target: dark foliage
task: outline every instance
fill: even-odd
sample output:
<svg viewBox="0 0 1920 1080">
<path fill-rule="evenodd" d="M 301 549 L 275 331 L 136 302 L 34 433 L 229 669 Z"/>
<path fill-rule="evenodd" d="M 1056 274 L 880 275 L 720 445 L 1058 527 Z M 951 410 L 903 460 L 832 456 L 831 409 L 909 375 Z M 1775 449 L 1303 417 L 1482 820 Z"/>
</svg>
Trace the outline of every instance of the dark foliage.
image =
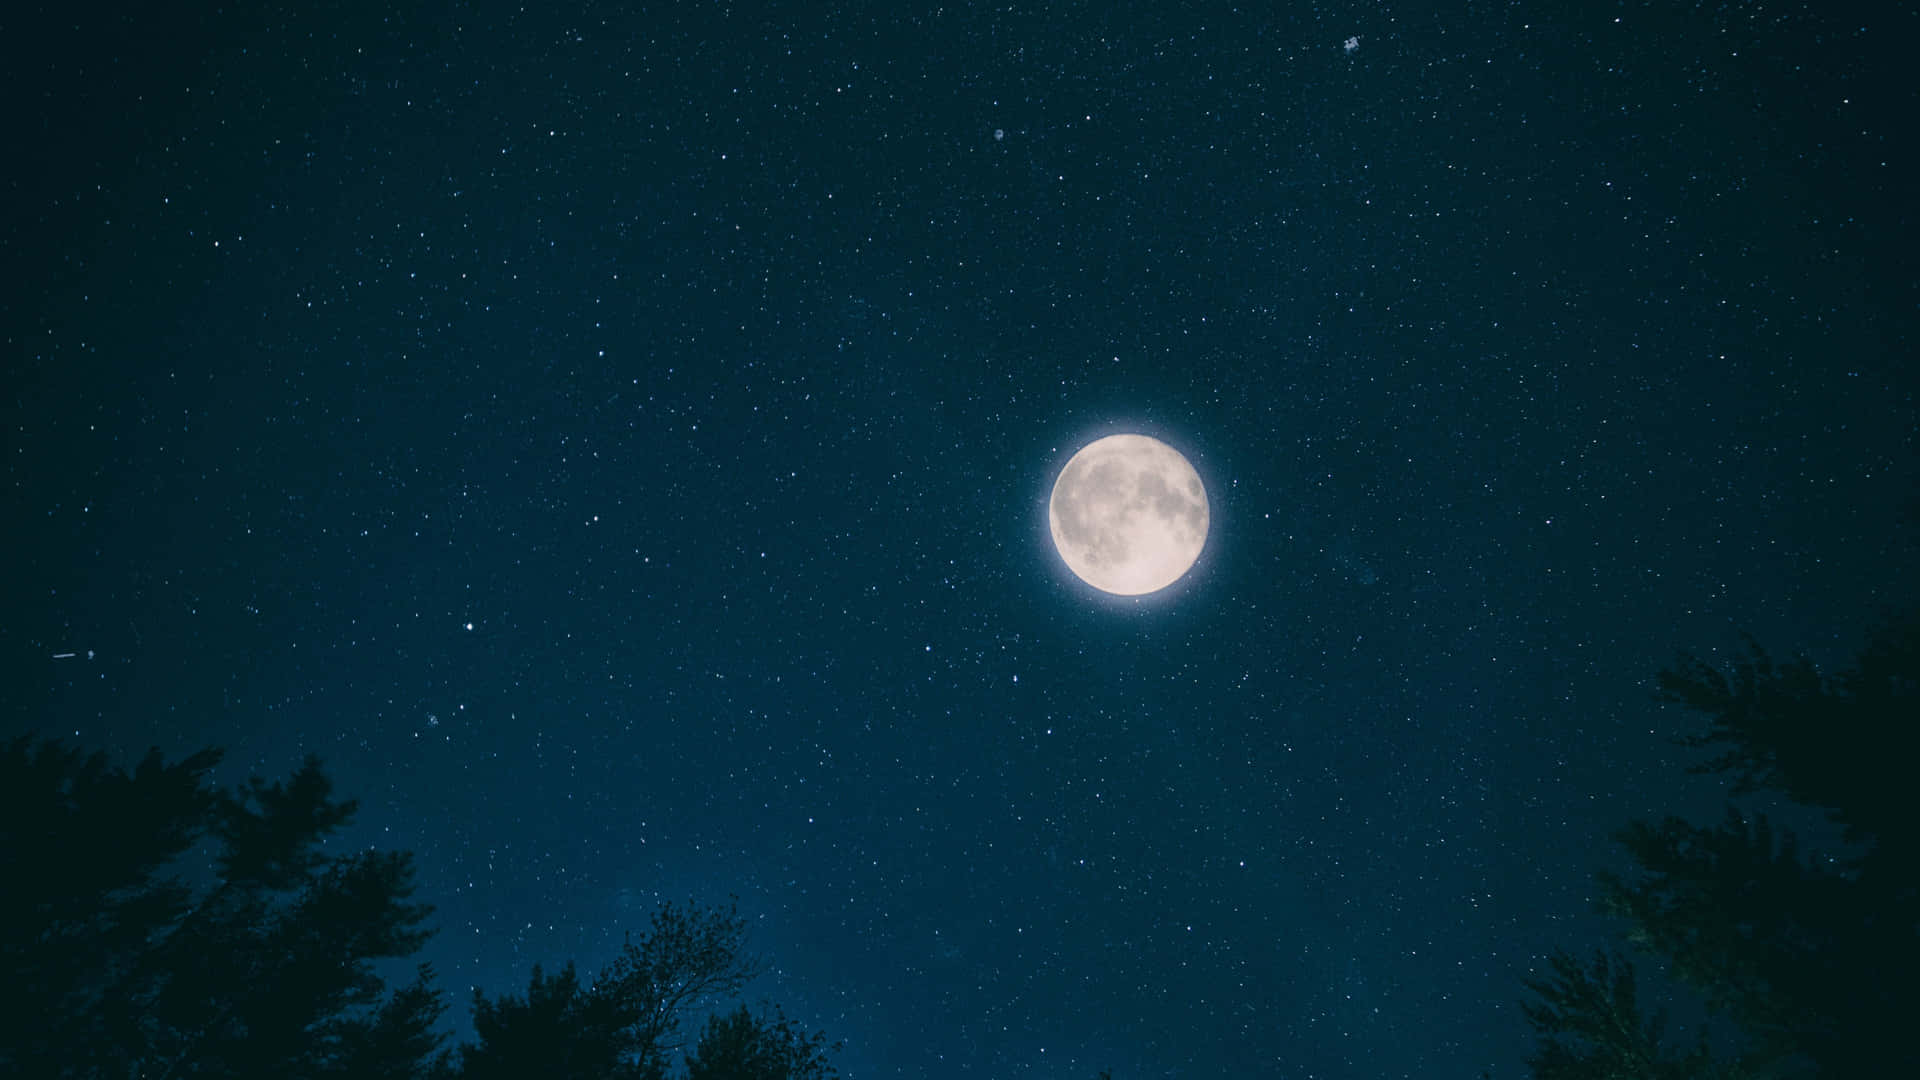
<svg viewBox="0 0 1920 1080">
<path fill-rule="evenodd" d="M 1749 1076 L 1742 1064 L 1716 1065 L 1703 1044 L 1681 1054 L 1662 1047 L 1667 1018 L 1662 1010 L 1643 1017 L 1638 1004 L 1636 976 L 1632 964 L 1618 955 L 1601 952 L 1585 967 L 1563 951 L 1551 957 L 1552 976 L 1525 981 L 1537 1000 L 1522 1005 L 1525 1017 L 1541 1038 L 1530 1064 L 1538 1080 L 1597 1080 L 1601 1078 L 1636 1078 L 1640 1080 L 1700 1080 Z"/>
<path fill-rule="evenodd" d="M 152 752 L 130 774 L 111 768 L 104 754 L 85 755 L 55 742 L 38 743 L 22 738 L 0 752 L 0 809 L 7 823 L 0 842 L 0 956 L 14 1005 L 0 1012 L 0 1067 L 55 1076 L 81 1064 L 79 1047 L 90 1057 L 134 1037 L 128 1018 L 112 1004 L 137 988 L 138 960 L 152 941 L 186 916 L 191 890 L 162 871 L 195 842 L 209 823 L 216 802 L 203 777 L 220 759 L 210 750 L 168 767 Z"/>
<path fill-rule="evenodd" d="M 1852 669 L 1826 676 L 1804 659 L 1778 664 L 1756 645 L 1723 672 L 1689 656 L 1659 677 L 1662 696 L 1706 715 L 1707 732 L 1684 741 L 1716 752 L 1698 771 L 1728 774 L 1736 796 L 1773 791 L 1840 823 L 1851 851 L 1805 852 L 1794 835 L 1761 815 L 1730 806 L 1720 824 L 1705 827 L 1677 818 L 1631 824 L 1617 836 L 1635 861 L 1633 874 L 1601 876 L 1602 907 L 1628 921 L 1631 943 L 1663 959 L 1676 980 L 1698 992 L 1709 1012 L 1729 1023 L 1736 1049 L 1717 1060 L 1702 1045 L 1684 1056 L 1661 1053 L 1657 1026 L 1641 1020 L 1633 995 L 1631 968 L 1604 957 L 1588 970 L 1557 956 L 1553 978 L 1527 984 L 1539 1000 L 1525 1011 L 1542 1042 L 1533 1069 L 1542 1079 L 1635 1076 L 1809 1076 L 1920 1075 L 1920 1052 L 1902 1032 L 1920 999 L 1910 974 L 1920 962 L 1920 899 L 1915 860 L 1920 819 L 1904 806 L 1902 783 L 1910 766 L 1894 748 L 1906 745 L 1920 716 L 1920 618 L 1884 623 Z"/>
<path fill-rule="evenodd" d="M 351 816 L 353 804 L 335 801 L 317 762 L 309 760 L 286 785 L 254 782 L 239 795 L 214 790 L 205 779 L 220 757 L 209 750 L 168 767 L 152 752 L 130 774 L 53 741 L 21 739 L 0 754 L 0 790 L 12 826 L 0 837 L 0 868 L 9 884 L 0 913 L 0 959 L 23 1006 L 0 1014 L 0 1073 L 37 1076 L 421 1076 L 434 1071 L 440 1001 L 427 978 L 389 997 L 371 968 L 375 960 L 410 955 L 424 940 L 428 907 L 409 903 L 412 870 L 408 856 L 367 852 L 337 857 L 321 854 L 321 842 Z M 192 889 L 175 876 L 175 864 L 202 838 L 214 841 L 217 879 L 206 888 Z"/>
<path fill-rule="evenodd" d="M 474 1015 L 478 1042 L 462 1049 L 463 1074 L 485 1080 L 521 1076 L 533 1071 L 557 1077 L 657 1078 L 666 1074 L 686 1014 L 699 1005 L 735 996 L 762 968 L 742 951 L 746 925 L 734 907 L 706 909 L 668 904 L 656 911 L 646 934 L 625 946 L 621 955 L 590 987 L 582 984 L 571 965 L 549 978 L 536 968 L 526 996 L 475 994 Z"/>
<path fill-rule="evenodd" d="M 660 1076 L 657 1059 L 644 1053 L 633 1032 L 639 1012 L 615 995 L 582 986 L 571 963 L 550 977 L 536 965 L 525 996 L 505 995 L 493 1000 L 476 991 L 473 1022 L 479 1041 L 462 1049 L 462 1075 L 477 1080 L 497 1080 L 537 1075 L 562 1080 L 641 1078 Z"/>
<path fill-rule="evenodd" d="M 1730 775 L 1736 796 L 1771 789 L 1805 806 L 1821 809 L 1846 829 L 1848 839 L 1862 846 L 1867 857 L 1913 858 L 1920 831 L 1903 795 L 1911 764 L 1899 749 L 1912 742 L 1920 721 L 1920 613 L 1880 624 L 1853 668 L 1828 676 L 1804 657 L 1777 663 L 1758 643 L 1748 640 L 1748 655 L 1720 670 L 1689 654 L 1658 676 L 1661 699 L 1688 707 L 1708 718 L 1707 732 L 1683 741 L 1688 745 L 1712 749 L 1716 755 L 1691 771 Z"/>
<path fill-rule="evenodd" d="M 723 910 L 683 907 L 668 903 L 657 909 L 639 943 L 627 942 L 621 955 L 601 979 L 609 992 L 634 1005 L 641 1015 L 635 1036 L 662 1055 L 680 1048 L 678 1033 L 686 1013 L 697 1005 L 734 996 L 765 970 L 765 963 L 742 952 L 746 925 L 733 904 Z"/>
<path fill-rule="evenodd" d="M 550 977 L 536 966 L 525 995 L 474 996 L 475 1043 L 449 1054 L 437 1026 L 446 1005 L 427 965 L 405 986 L 389 989 L 373 971 L 374 961 L 410 956 L 425 942 L 429 907 L 412 903 L 411 856 L 370 851 L 330 856 L 322 842 L 352 818 L 354 803 L 337 800 L 317 761 L 309 760 L 285 783 L 252 781 L 237 794 L 215 790 L 206 779 L 220 757 L 210 750 L 169 766 L 152 752 L 130 773 L 56 742 L 21 739 L 0 748 L 0 807 L 10 824 L 0 835 L 0 970 L 8 979 L 11 1008 L 0 1011 L 0 1075 L 45 1078 L 203 1077 L 290 1080 L 440 1080 L 539 1077 L 587 1080 L 664 1080 L 690 1012 L 736 996 L 762 966 L 742 951 L 746 925 L 735 908 L 661 907 L 644 934 L 590 986 L 569 965 Z M 711 1023 L 685 1067 L 701 1076 L 823 1080 L 832 1075 L 821 1036 L 805 1034 L 783 1018 L 757 1019 L 741 1010 Z M 207 884 L 190 887 L 177 874 L 196 853 Z"/>
<path fill-rule="evenodd" d="M 806 1032 L 778 1012 L 767 1018 L 756 1017 L 743 1005 L 730 1014 L 710 1017 L 693 1054 L 686 1059 L 686 1080 L 829 1080 L 839 1074 L 827 1060 L 827 1053 L 839 1047 L 827 1045 L 823 1035 Z"/>
</svg>

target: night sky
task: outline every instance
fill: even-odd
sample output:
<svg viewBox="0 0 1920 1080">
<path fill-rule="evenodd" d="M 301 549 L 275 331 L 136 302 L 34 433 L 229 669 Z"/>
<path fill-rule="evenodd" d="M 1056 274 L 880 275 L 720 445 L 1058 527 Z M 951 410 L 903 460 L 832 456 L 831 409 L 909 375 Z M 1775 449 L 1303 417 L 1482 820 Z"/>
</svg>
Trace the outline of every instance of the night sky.
<svg viewBox="0 0 1920 1080">
<path fill-rule="evenodd" d="M 522 989 L 533 962 L 601 967 L 661 900 L 738 901 L 774 971 L 751 990 L 848 1045 L 836 1060 L 848 1077 L 1434 1077 L 1519 1076 L 1532 1039 L 1516 1006 L 1549 951 L 1609 941 L 1590 883 L 1628 818 L 1714 808 L 1721 793 L 1670 740 L 1699 722 L 1652 700 L 1651 676 L 1684 649 L 1725 657 L 1747 630 L 1778 651 L 1845 660 L 1879 609 L 1914 596 L 1916 256 L 1912 5 L 1746 4 L 874 4 L 501 4 L 428 1 L 384 8 L 306 3 L 0 15 L 10 125 L 0 239 L 4 732 L 55 735 L 120 756 L 226 747 L 220 781 L 284 776 L 312 752 L 362 810 L 343 842 L 413 850 L 439 933 L 426 949 L 464 1027 L 469 988 Z M 1069 575 L 1047 536 L 1048 487 L 1080 445 L 1115 432 L 1149 433 L 1186 453 L 1207 485 L 1213 529 L 1192 573 L 1143 600 L 1103 597 Z"/>
</svg>

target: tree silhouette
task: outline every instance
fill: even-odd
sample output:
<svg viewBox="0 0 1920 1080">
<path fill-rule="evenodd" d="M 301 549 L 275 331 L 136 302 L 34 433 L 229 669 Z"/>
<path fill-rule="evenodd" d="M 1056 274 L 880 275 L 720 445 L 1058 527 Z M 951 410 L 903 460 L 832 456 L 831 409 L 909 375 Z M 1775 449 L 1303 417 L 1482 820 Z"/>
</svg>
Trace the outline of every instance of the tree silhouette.
<svg viewBox="0 0 1920 1080">
<path fill-rule="evenodd" d="M 0 1012 L 0 1066 L 23 1075 L 66 1075 L 129 1053 L 139 1034 L 122 1003 L 144 989 L 140 960 L 152 941 L 181 919 L 190 907 L 191 890 L 161 872 L 193 844 L 210 822 L 215 800 L 203 777 L 220 759 L 209 750 L 168 767 L 154 751 L 130 774 L 110 768 L 105 754 L 86 755 L 58 744 L 20 738 L 0 751 L 0 812 L 8 824 L 0 836 L 0 954 L 14 1004 Z"/>
<path fill-rule="evenodd" d="M 825 1057 L 830 1048 L 821 1034 L 809 1034 L 779 1013 L 767 1018 L 756 1017 L 743 1005 L 724 1016 L 710 1016 L 694 1053 L 686 1061 L 686 1080 L 826 1080 L 839 1074 Z"/>
<path fill-rule="evenodd" d="M 1920 963 L 1919 818 L 1904 804 L 1911 763 L 1894 749 L 1909 740 L 1920 711 L 1920 618 L 1909 616 L 1879 625 L 1853 668 L 1826 676 L 1804 658 L 1777 664 L 1755 643 L 1724 671 L 1688 655 L 1659 676 L 1661 696 L 1707 716 L 1708 730 L 1683 742 L 1716 752 L 1694 772 L 1729 774 L 1735 796 L 1770 792 L 1822 812 L 1842 829 L 1849 851 L 1805 852 L 1793 832 L 1730 804 L 1721 823 L 1703 827 L 1676 817 L 1631 824 L 1617 835 L 1638 867 L 1631 875 L 1600 875 L 1602 909 L 1628 920 L 1631 943 L 1664 959 L 1675 979 L 1697 991 L 1711 1013 L 1732 1023 L 1739 1047 L 1718 1061 L 1702 1046 L 1683 1056 L 1660 1052 L 1658 1026 L 1642 1020 L 1634 999 L 1631 967 L 1604 955 L 1584 969 L 1562 953 L 1553 959 L 1554 977 L 1527 983 L 1538 999 L 1525 1013 L 1542 1042 L 1531 1065 L 1542 1080 L 1622 1076 L 1801 1076 L 1920 1075 L 1920 1054 L 1903 1029 L 1918 1002 L 1912 973 Z"/>
<path fill-rule="evenodd" d="M 551 978 L 536 967 L 525 996 L 475 994 L 474 1017 L 478 1042 L 462 1048 L 462 1074 L 480 1080 L 521 1076 L 535 1070 L 551 1076 L 637 1078 L 648 1080 L 666 1075 L 672 1055 L 682 1047 L 679 1033 L 687 1014 L 698 1005 L 735 996 L 764 966 L 744 952 L 745 923 L 733 904 L 725 908 L 682 907 L 669 903 L 657 910 L 639 942 L 628 941 L 619 957 L 590 987 L 582 985 L 571 964 Z"/>
<path fill-rule="evenodd" d="M 371 968 L 375 960 L 411 955 L 424 940 L 428 906 L 413 904 L 410 856 L 370 852 L 335 857 L 320 853 L 321 841 L 352 817 L 354 803 L 336 801 L 317 761 L 309 759 L 286 784 L 253 781 L 238 795 L 214 790 L 205 779 L 220 755 L 206 750 L 168 767 L 151 751 L 131 774 L 110 767 L 105 757 L 23 737 L 0 752 L 0 798 L 12 827 L 0 839 L 0 864 L 9 883 L 0 912 L 0 960 L 25 1006 L 0 1014 L 0 1067 L 14 1074 L 53 1077 L 335 1075 L 422 1076 L 438 1068 L 433 1027 L 443 1006 L 428 973 L 389 998 Z M 202 839 L 214 844 L 215 883 L 196 891 L 175 876 L 175 863 Z"/>
<path fill-rule="evenodd" d="M 1637 1080 L 1701 1080 L 1750 1076 L 1743 1063 L 1716 1064 L 1703 1042 L 1687 1053 L 1676 1053 L 1662 1045 L 1667 1020 L 1663 1010 L 1645 1018 L 1637 1005 L 1638 990 L 1633 965 L 1620 956 L 1600 951 L 1585 968 L 1563 951 L 1550 958 L 1551 976 L 1525 981 L 1538 1000 L 1523 1005 L 1523 1015 L 1542 1037 L 1530 1064 L 1538 1080 L 1590 1080 L 1631 1077 Z"/>
<path fill-rule="evenodd" d="M 11 1008 L 0 1010 L 0 1076 L 71 1078 L 275 1077 L 279 1080 L 503 1080 L 533 1076 L 583 1080 L 664 1080 L 684 1046 L 681 1030 L 693 1011 L 734 998 L 764 967 L 744 950 L 746 924 L 735 907 L 661 906 L 644 932 L 589 986 L 569 964 L 552 976 L 536 965 L 524 995 L 474 996 L 475 1042 L 451 1054 L 438 1027 L 446 1002 L 425 964 L 408 984 L 390 989 L 374 971 L 374 962 L 412 956 L 426 940 L 429 907 L 414 903 L 411 855 L 370 851 L 330 856 L 321 843 L 353 818 L 355 803 L 333 799 L 331 782 L 311 757 L 285 782 L 250 781 L 236 793 L 217 790 L 206 779 L 221 755 L 206 750 L 169 766 L 153 751 L 130 773 L 60 743 L 21 738 L 0 748 L 0 882 L 0 975 L 6 976 Z M 777 1013 L 766 1020 L 738 1010 L 709 1023 L 684 1069 L 706 1080 L 826 1080 L 824 1038 L 803 1032 Z M 180 877 L 194 855 L 205 883 L 194 886 Z"/>
<path fill-rule="evenodd" d="M 472 1017 L 479 1042 L 461 1048 L 461 1075 L 472 1080 L 500 1080 L 529 1076 L 544 1076 L 562 1080 L 653 1078 L 662 1075 L 656 1058 L 639 1053 L 642 1049 L 631 1031 L 639 1018 L 614 995 L 581 986 L 572 963 L 549 977 L 536 964 L 525 996 L 503 995 L 495 1000 L 476 990 Z"/>
</svg>

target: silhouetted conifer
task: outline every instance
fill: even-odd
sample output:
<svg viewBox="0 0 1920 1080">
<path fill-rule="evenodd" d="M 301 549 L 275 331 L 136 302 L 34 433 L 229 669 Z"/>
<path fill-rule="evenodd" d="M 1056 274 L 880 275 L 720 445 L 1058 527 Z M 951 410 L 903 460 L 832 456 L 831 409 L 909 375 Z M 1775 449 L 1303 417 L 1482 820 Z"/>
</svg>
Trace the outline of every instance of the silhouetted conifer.
<svg viewBox="0 0 1920 1080">
<path fill-rule="evenodd" d="M 322 842 L 352 818 L 354 802 L 337 800 L 318 762 L 310 758 L 284 783 L 253 780 L 237 793 L 220 792 L 206 781 L 220 754 L 208 750 L 171 765 L 150 752 L 131 773 L 57 742 L 24 738 L 0 748 L 0 883 L 0 976 L 7 978 L 10 1008 L 0 1011 L 0 1076 L 55 1080 L 198 1077 L 281 1080 L 664 1080 L 692 1010 L 734 998 L 763 966 L 744 952 L 745 923 L 736 909 L 665 905 L 593 985 L 584 985 L 570 964 L 551 977 L 535 966 L 525 995 L 473 998 L 476 1042 L 450 1055 L 437 1028 L 446 1004 L 425 964 L 408 985 L 390 990 L 374 972 L 373 962 L 413 955 L 425 941 L 429 907 L 413 903 L 411 855 L 368 851 L 329 855 Z M 761 1020 L 742 1010 L 710 1025 L 685 1066 L 707 1080 L 729 1077 L 822 1080 L 832 1075 L 820 1036 L 802 1033 L 782 1017 Z M 205 885 L 190 887 L 178 875 L 196 854 Z"/>
<path fill-rule="evenodd" d="M 493 999 L 476 990 L 472 1016 L 478 1042 L 462 1048 L 461 1075 L 469 1080 L 503 1080 L 531 1076 L 551 1077 L 555 1080 L 609 1080 L 644 1075 L 634 1058 L 637 1048 L 630 1032 L 635 1018 L 622 1010 L 615 999 L 582 986 L 571 963 L 550 977 L 536 964 L 525 996 L 506 994 Z"/>
<path fill-rule="evenodd" d="M 8 883 L 0 913 L 0 959 L 23 1006 L 0 1014 L 0 1074 L 42 1077 L 311 1076 L 337 1075 L 426 1076 L 436 1068 L 438 996 L 424 980 L 388 999 L 370 965 L 376 960 L 409 955 L 424 941 L 427 906 L 411 904 L 411 862 L 407 855 L 367 852 L 327 857 L 320 842 L 351 817 L 353 803 L 336 801 L 317 762 L 309 759 L 287 784 L 252 782 L 238 796 L 214 790 L 205 778 L 220 756 L 208 750 L 169 767 L 152 751 L 130 774 L 55 742 L 20 739 L 0 753 L 0 803 L 13 826 L 0 833 L 0 870 Z M 214 841 L 212 884 L 196 890 L 180 882 L 176 864 L 202 838 Z"/>
<path fill-rule="evenodd" d="M 1739 1045 L 1716 1061 L 1702 1046 L 1687 1055 L 1663 1055 L 1656 1028 L 1641 1019 L 1633 997 L 1631 968 L 1603 957 L 1587 970 L 1558 955 L 1553 977 L 1527 984 L 1538 999 L 1525 1012 L 1542 1041 L 1532 1066 L 1540 1080 L 1623 1076 L 1832 1077 L 1920 1074 L 1920 1053 L 1903 1029 L 1920 1000 L 1911 974 L 1920 962 L 1920 888 L 1916 884 L 1920 820 L 1904 803 L 1911 764 L 1902 752 L 1920 718 L 1920 618 L 1909 617 L 1879 626 L 1853 668 L 1828 676 L 1804 658 L 1778 664 L 1756 644 L 1723 671 L 1688 655 L 1659 677 L 1662 697 L 1706 715 L 1707 732 L 1683 741 L 1716 753 L 1693 771 L 1730 774 L 1735 796 L 1774 791 L 1839 823 L 1850 851 L 1804 852 L 1794 834 L 1761 815 L 1730 806 L 1719 825 L 1700 826 L 1676 817 L 1631 824 L 1617 835 L 1637 865 L 1630 875 L 1601 875 L 1602 907 L 1630 922 L 1629 941 L 1665 960 L 1675 979 L 1699 992 L 1710 1013 L 1731 1023 Z"/>
</svg>

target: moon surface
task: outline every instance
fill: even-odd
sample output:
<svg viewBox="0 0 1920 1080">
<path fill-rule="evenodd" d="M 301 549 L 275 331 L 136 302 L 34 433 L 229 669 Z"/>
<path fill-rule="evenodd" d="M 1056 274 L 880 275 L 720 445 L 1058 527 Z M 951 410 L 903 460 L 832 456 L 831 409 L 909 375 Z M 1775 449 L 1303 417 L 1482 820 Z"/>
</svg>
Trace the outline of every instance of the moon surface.
<svg viewBox="0 0 1920 1080">
<path fill-rule="evenodd" d="M 1136 596 L 1161 590 L 1185 575 L 1202 553 L 1209 527 L 1209 503 L 1198 473 L 1184 456 L 1163 442 L 1140 434 L 1119 434 L 1099 439 L 1076 452 L 1056 478 L 1049 504 L 1050 531 L 1055 547 L 1070 570 L 1089 585 L 1115 595 Z"/>
</svg>

